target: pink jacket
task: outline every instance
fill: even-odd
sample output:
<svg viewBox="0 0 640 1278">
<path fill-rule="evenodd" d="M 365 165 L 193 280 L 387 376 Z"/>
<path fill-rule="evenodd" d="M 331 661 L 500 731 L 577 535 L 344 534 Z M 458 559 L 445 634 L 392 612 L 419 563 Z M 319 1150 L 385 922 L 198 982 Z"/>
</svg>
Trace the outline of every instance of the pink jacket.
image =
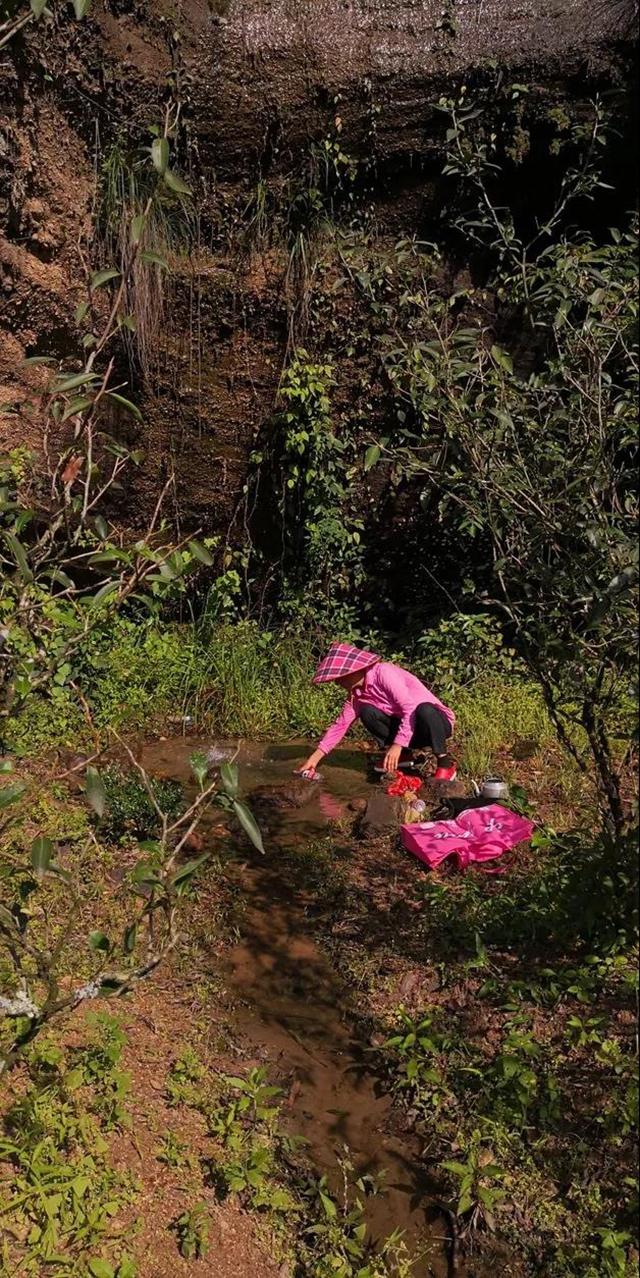
<svg viewBox="0 0 640 1278">
<path fill-rule="evenodd" d="M 358 716 L 359 706 L 369 704 L 401 720 L 394 744 L 408 746 L 413 735 L 415 711 L 420 704 L 427 702 L 434 705 L 444 712 L 453 728 L 455 724 L 455 716 L 416 676 L 391 663 L 379 662 L 365 672 L 364 682 L 350 694 L 339 716 L 320 741 L 318 748 L 325 756 L 339 743 Z"/>
<path fill-rule="evenodd" d="M 457 819 L 401 825 L 401 839 L 406 848 L 433 870 L 448 856 L 455 855 L 460 869 L 464 869 L 472 863 L 483 863 L 501 857 L 504 852 L 531 838 L 534 826 L 529 820 L 496 803 L 482 808 L 463 811 Z M 489 872 L 502 872 L 502 866 Z"/>
</svg>

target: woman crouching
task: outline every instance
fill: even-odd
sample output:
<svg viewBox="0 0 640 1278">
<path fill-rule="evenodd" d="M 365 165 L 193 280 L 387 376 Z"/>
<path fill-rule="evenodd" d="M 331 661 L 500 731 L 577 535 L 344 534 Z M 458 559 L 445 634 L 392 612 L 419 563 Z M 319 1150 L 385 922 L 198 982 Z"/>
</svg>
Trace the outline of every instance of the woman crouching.
<svg viewBox="0 0 640 1278">
<path fill-rule="evenodd" d="M 453 781 L 456 776 L 456 765 L 447 747 L 455 725 L 455 715 L 413 674 L 392 663 L 384 662 L 378 656 L 345 643 L 334 643 L 315 673 L 313 684 L 335 682 L 347 691 L 347 699 L 339 716 L 299 771 L 313 773 L 320 761 L 335 748 L 355 721 L 359 720 L 381 748 L 385 750 L 381 771 L 392 772 L 412 764 L 414 750 L 430 749 L 436 757 L 435 781 Z"/>
</svg>

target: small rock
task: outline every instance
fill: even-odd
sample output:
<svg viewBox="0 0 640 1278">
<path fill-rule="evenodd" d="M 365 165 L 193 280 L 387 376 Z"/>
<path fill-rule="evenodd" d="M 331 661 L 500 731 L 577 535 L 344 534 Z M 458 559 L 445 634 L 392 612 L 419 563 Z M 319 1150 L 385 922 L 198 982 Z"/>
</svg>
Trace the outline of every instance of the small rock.
<svg viewBox="0 0 640 1278">
<path fill-rule="evenodd" d="M 366 807 L 358 819 L 355 832 L 359 839 L 374 838 L 393 833 L 397 833 L 399 826 L 399 820 L 397 806 L 393 798 L 380 791 L 376 791 L 366 803 Z"/>
<path fill-rule="evenodd" d="M 422 986 L 423 991 L 430 993 L 438 991 L 441 987 L 442 981 L 439 973 L 435 971 L 431 971 L 426 973 L 423 979 Z"/>
<path fill-rule="evenodd" d="M 361 814 L 366 810 L 367 804 L 367 800 L 363 798 L 352 799 L 348 804 L 348 810 L 357 814 Z"/>
<path fill-rule="evenodd" d="M 200 853 L 204 847 L 204 840 L 202 836 L 195 831 L 193 831 L 186 839 L 183 845 L 184 849 L 190 852 Z"/>
<path fill-rule="evenodd" d="M 314 793 L 312 785 L 304 779 L 293 780 L 284 785 L 265 785 L 253 790 L 251 794 L 251 807 L 257 811 L 273 810 L 302 807 L 312 799 Z"/>
<path fill-rule="evenodd" d="M 416 992 L 419 988 L 422 982 L 422 977 L 420 971 L 413 971 L 406 974 L 400 983 L 399 989 L 399 993 L 402 998 L 406 998 Z"/>
</svg>

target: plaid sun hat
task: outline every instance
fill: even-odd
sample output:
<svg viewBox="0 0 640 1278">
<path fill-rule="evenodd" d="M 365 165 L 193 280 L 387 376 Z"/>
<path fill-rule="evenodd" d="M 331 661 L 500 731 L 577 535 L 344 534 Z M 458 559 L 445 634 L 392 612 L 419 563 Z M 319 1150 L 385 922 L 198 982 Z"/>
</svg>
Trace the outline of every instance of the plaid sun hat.
<svg viewBox="0 0 640 1278">
<path fill-rule="evenodd" d="M 367 651 L 359 649 L 348 643 L 334 643 L 326 656 L 318 667 L 313 679 L 314 685 L 335 680 L 343 675 L 369 668 L 380 660 L 379 656 Z"/>
</svg>

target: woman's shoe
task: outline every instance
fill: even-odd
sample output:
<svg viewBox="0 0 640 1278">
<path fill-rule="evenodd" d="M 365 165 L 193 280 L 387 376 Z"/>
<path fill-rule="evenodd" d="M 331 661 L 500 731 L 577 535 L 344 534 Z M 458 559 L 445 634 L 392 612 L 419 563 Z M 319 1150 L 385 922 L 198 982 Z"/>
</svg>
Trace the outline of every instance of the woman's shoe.
<svg viewBox="0 0 640 1278">
<path fill-rule="evenodd" d="M 440 764 L 433 775 L 433 781 L 453 782 L 457 776 L 457 767 L 454 761 L 452 761 L 446 765 Z"/>
</svg>

